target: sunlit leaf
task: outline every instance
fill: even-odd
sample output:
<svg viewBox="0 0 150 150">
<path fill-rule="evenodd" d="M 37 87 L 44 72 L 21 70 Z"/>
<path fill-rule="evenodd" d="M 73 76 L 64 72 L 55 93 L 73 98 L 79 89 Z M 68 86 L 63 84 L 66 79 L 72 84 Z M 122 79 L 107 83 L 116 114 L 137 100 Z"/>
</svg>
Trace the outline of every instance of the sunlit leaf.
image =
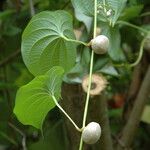
<svg viewBox="0 0 150 150">
<path fill-rule="evenodd" d="M 43 121 L 49 111 L 54 107 L 55 107 L 55 103 L 54 103 L 52 98 L 53 94 L 57 99 L 60 97 L 61 86 L 62 78 L 64 70 L 60 67 L 54 67 L 48 71 L 45 75 L 38 76 L 26 85 L 21 87 L 18 91 L 16 96 L 16 100 L 15 105 L 14 112 L 16 115 L 19 121 L 25 125 L 31 125 L 37 128 L 42 128 Z"/>
</svg>

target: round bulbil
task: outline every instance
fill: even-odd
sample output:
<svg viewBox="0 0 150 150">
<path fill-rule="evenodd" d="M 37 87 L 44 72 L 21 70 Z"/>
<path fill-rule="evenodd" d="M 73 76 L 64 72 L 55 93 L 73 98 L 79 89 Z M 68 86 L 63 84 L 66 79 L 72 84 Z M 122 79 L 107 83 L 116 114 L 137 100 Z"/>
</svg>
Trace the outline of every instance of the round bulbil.
<svg viewBox="0 0 150 150">
<path fill-rule="evenodd" d="M 109 47 L 109 39 L 104 35 L 100 35 L 95 38 L 91 40 L 91 46 L 93 50 L 96 54 L 103 54 L 107 52 Z"/>
<path fill-rule="evenodd" d="M 99 139 L 101 135 L 101 128 L 99 124 L 95 122 L 92 122 L 88 124 L 83 130 L 82 135 L 82 139 L 85 143 L 90 144 L 95 144 Z"/>
</svg>

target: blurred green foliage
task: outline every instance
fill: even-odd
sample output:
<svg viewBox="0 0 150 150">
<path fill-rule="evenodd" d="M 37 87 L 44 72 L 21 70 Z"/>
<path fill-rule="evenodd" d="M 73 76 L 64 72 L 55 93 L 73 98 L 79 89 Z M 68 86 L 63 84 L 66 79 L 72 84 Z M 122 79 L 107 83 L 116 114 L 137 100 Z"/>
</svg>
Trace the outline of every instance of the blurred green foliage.
<svg viewBox="0 0 150 150">
<path fill-rule="evenodd" d="M 33 77 L 24 65 L 20 52 L 18 52 L 20 49 L 22 32 L 31 18 L 31 8 L 29 0 L 1 0 L 0 3 L 0 150 L 17 150 L 22 149 L 22 136 L 19 131 L 27 136 L 27 146 L 29 150 L 50 150 L 48 149 L 57 150 L 66 150 L 67 145 L 66 132 L 64 128 L 64 121 L 61 117 L 60 113 L 57 108 L 50 111 L 44 124 L 43 130 L 44 140 L 41 132 L 31 127 L 21 125 L 12 112 L 14 105 L 16 92 L 18 88 L 32 80 Z M 115 62 L 118 63 L 126 61 L 133 62 L 138 51 L 139 43 L 142 37 L 141 33 L 134 29 L 127 27 L 122 27 L 119 33 L 116 31 L 108 34 L 115 40 L 113 44 L 119 40 L 119 52 L 121 51 L 122 55 L 118 58 L 117 54 L 115 55 L 116 59 L 111 61 L 107 55 L 105 55 L 100 58 L 95 56 L 94 70 L 98 72 L 104 73 L 109 81 L 107 92 L 110 102 L 116 93 L 126 93 L 128 89 L 132 74 L 132 69 L 118 67 L 111 65 Z M 72 14 L 74 18 L 74 28 L 77 29 L 83 26 L 86 26 L 87 30 L 85 28 L 81 37 L 84 40 L 91 38 L 91 31 L 89 30 L 91 26 L 90 19 L 86 23 L 87 18 L 81 14 L 76 14 L 76 17 L 80 20 L 79 18 L 85 17 L 82 22 L 77 20 L 75 17 L 73 7 L 70 0 L 33 0 L 34 11 L 37 13 L 46 10 L 55 10 L 62 9 L 66 10 Z M 139 16 L 150 8 L 149 0 L 128 0 L 127 6 L 124 10 L 119 19 L 127 20 L 140 26 L 149 26 L 150 21 L 145 23 L 143 17 Z M 89 52 L 81 51 L 82 46 L 78 48 L 79 55 L 80 54 L 75 67 L 70 72 L 66 78 L 66 82 L 71 83 L 80 83 L 82 76 L 88 72 L 87 66 L 89 65 Z M 149 119 L 147 113 L 150 110 L 145 110 L 144 118 L 142 123 L 140 125 L 139 131 L 133 146 L 133 149 L 140 150 L 148 150 L 150 146 L 150 130 Z M 122 116 L 122 107 L 118 108 L 114 107 L 114 102 L 110 105 L 108 101 L 109 109 L 109 115 L 111 124 L 111 128 L 113 135 L 118 133 L 120 128 L 124 124 L 121 120 Z M 100 22 L 99 23 L 107 32 L 105 24 Z M 120 39 L 116 39 L 119 35 Z M 117 30 L 120 28 L 117 25 Z M 118 34 L 113 35 L 114 32 Z"/>
</svg>

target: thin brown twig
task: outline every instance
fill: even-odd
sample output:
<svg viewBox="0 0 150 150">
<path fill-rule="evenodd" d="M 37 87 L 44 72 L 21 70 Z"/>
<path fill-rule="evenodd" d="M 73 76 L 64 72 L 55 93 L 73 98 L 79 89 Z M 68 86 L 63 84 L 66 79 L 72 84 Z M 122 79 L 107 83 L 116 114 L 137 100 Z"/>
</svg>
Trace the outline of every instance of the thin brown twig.
<svg viewBox="0 0 150 150">
<path fill-rule="evenodd" d="M 1 61 L 0 62 L 0 67 L 1 67 L 11 62 L 14 58 L 20 54 L 20 49 L 17 50 L 6 58 Z"/>
<path fill-rule="evenodd" d="M 114 149 L 113 146 L 111 135 L 110 123 L 109 120 L 108 115 L 107 100 L 106 96 L 103 93 L 100 97 L 99 95 L 99 100 L 97 96 L 96 102 L 97 100 L 97 105 L 100 107 L 96 109 L 100 110 L 99 111 L 100 124 L 102 128 L 102 133 L 100 142 L 101 146 L 101 149 L 104 150 L 112 150 Z M 93 107 L 96 108 L 96 107 L 97 106 Z"/>
<path fill-rule="evenodd" d="M 126 122 L 127 121 L 130 113 L 133 107 L 135 98 L 136 98 L 138 92 L 141 84 L 142 67 L 142 64 L 140 63 L 134 68 L 131 82 L 126 98 L 127 96 L 126 102 L 125 100 L 125 104 L 123 110 L 123 118 Z"/>
<path fill-rule="evenodd" d="M 112 137 L 116 142 L 118 144 L 123 148 L 125 148 L 125 144 L 121 141 L 120 140 L 116 135 L 112 134 L 111 135 Z"/>
<path fill-rule="evenodd" d="M 112 150 L 114 149 L 113 146 L 111 134 L 110 123 L 108 114 L 107 99 L 106 95 L 103 92 L 103 94 L 96 96 L 92 98 L 91 97 L 90 106 L 90 121 L 94 121 L 99 123 L 101 127 L 102 131 L 101 137 L 98 143 L 97 144 L 98 147 L 102 150 Z"/>
<path fill-rule="evenodd" d="M 27 150 L 26 143 L 26 135 L 19 129 L 14 125 L 13 124 L 9 122 L 8 125 L 16 131 L 22 136 L 22 146 L 23 150 Z"/>
</svg>

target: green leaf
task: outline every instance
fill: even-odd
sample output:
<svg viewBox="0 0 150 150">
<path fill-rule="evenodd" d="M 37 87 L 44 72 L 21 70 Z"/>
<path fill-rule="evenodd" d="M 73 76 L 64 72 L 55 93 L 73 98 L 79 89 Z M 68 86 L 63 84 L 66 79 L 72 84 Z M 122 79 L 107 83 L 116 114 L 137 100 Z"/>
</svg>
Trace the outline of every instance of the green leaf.
<svg viewBox="0 0 150 150">
<path fill-rule="evenodd" d="M 81 55 L 78 61 L 74 67 L 68 72 L 64 78 L 64 81 L 70 84 L 78 83 L 82 83 L 82 80 L 85 75 L 88 74 L 88 69 L 90 62 L 90 49 L 86 47 L 84 49 L 82 48 L 81 52 L 80 56 Z"/>
<path fill-rule="evenodd" d="M 121 20 L 125 20 L 128 21 L 133 18 L 138 17 L 143 8 L 143 5 L 136 5 L 138 6 L 134 6 L 127 8 L 126 7 L 119 19 Z"/>
<path fill-rule="evenodd" d="M 72 0 L 72 4 L 75 10 L 75 13 L 78 20 L 83 21 L 86 26 L 89 32 L 89 30 L 88 25 L 94 16 L 94 0 Z M 102 10 L 99 14 L 98 12 L 98 20 L 104 21 L 105 22 L 107 21 L 106 14 L 102 13 L 104 12 Z M 102 0 L 98 0 L 98 7 L 102 2 Z M 82 14 L 83 19 L 80 17 Z M 84 19 L 88 18 L 87 19 L 87 20 Z"/>
<path fill-rule="evenodd" d="M 22 69 L 21 67 L 20 71 L 20 75 L 16 78 L 15 85 L 17 85 L 17 87 L 20 87 L 26 84 L 33 79 L 33 77 L 26 68 L 24 68 Z"/>
<path fill-rule="evenodd" d="M 109 55 L 112 59 L 113 60 L 118 62 L 126 60 L 125 59 L 125 57 L 123 51 L 122 51 L 120 46 L 121 42 L 121 38 L 119 30 L 119 27 L 118 26 L 112 27 L 111 27 L 108 25 L 104 24 L 102 28 L 102 34 L 106 35 L 109 39 L 110 43 L 109 50 L 108 48 L 108 53 Z"/>
<path fill-rule="evenodd" d="M 11 17 L 11 15 L 15 13 L 15 10 L 11 9 L 9 9 L 2 12 L 0 12 L 0 21 L 2 20 L 9 19 L 7 18 Z"/>
<path fill-rule="evenodd" d="M 3 31 L 2 34 L 2 35 L 7 36 L 14 36 L 20 33 L 21 33 L 21 29 L 18 27 L 11 24 L 8 24 L 8 26 L 5 26 Z"/>
<path fill-rule="evenodd" d="M 64 68 L 65 72 L 69 71 L 73 66 L 75 62 L 76 54 L 76 46 L 74 43 L 65 41 L 63 37 L 74 39 L 75 37 L 73 33 L 72 18 L 67 12 L 60 10 L 59 11 L 51 12 L 47 11 L 39 13 L 40 14 L 35 15 L 29 23 L 24 32 L 22 38 L 21 52 L 22 52 L 23 59 L 27 67 L 32 74 L 36 76 L 39 75 L 43 74 L 48 71 L 48 70 L 54 66 L 61 66 Z"/>
<path fill-rule="evenodd" d="M 113 25 L 114 25 L 117 20 L 119 17 L 121 13 L 125 7 L 127 0 L 106 0 L 106 6 L 107 4 L 110 8 L 110 10 L 111 8 L 114 13 L 111 18 L 113 20 L 111 21 Z"/>
<path fill-rule="evenodd" d="M 119 75 L 117 71 L 112 65 L 108 64 L 104 66 L 104 67 L 97 71 L 98 72 L 99 72 L 113 76 L 118 76 Z"/>
<path fill-rule="evenodd" d="M 37 128 L 41 129 L 42 127 L 43 121 L 47 114 L 51 109 L 55 107 L 55 103 L 53 101 L 52 96 L 55 96 L 57 100 L 60 96 L 62 79 L 64 71 L 61 67 L 53 67 L 44 75 L 38 76 L 34 78 L 31 82 L 26 85 L 21 87 L 18 91 L 16 96 L 16 100 L 15 105 L 14 112 L 16 115 L 19 121 L 25 125 L 31 125 Z"/>
<path fill-rule="evenodd" d="M 40 139 L 36 142 L 31 143 L 31 144 L 28 149 L 29 150 L 51 150 L 49 149 L 54 150 L 64 150 L 68 149 L 65 147 L 67 147 L 66 140 L 67 137 L 66 136 L 65 138 L 66 134 L 64 134 L 64 127 L 63 120 L 55 120 L 58 122 L 49 122 L 49 123 L 45 131 L 47 132 L 45 133 L 44 134 L 44 139 Z"/>
<path fill-rule="evenodd" d="M 141 120 L 146 123 L 149 123 L 150 125 L 150 105 L 146 105 L 148 106 L 145 106 Z"/>
<path fill-rule="evenodd" d="M 92 21 L 93 21 L 92 17 L 90 17 L 84 14 L 76 9 L 75 10 L 75 15 L 78 20 L 83 22 L 85 25 L 88 32 L 89 34 L 92 26 Z"/>
<path fill-rule="evenodd" d="M 95 63 L 93 67 L 93 70 L 96 72 L 106 65 L 107 64 L 109 60 L 108 56 L 103 55 L 105 56 L 101 55 L 103 56 L 99 56 L 99 58 Z"/>
<path fill-rule="evenodd" d="M 72 4 L 76 11 L 77 11 L 87 16 L 89 16 L 93 17 L 94 13 L 94 0 L 71 0 Z"/>
<path fill-rule="evenodd" d="M 88 70 L 88 69 L 90 62 L 90 51 L 92 51 L 88 48 L 86 46 L 83 50 L 82 48 L 81 55 L 81 59 L 80 57 L 81 61 L 80 59 L 81 64 L 85 70 Z M 89 71 L 87 71 L 87 72 L 88 72 Z"/>
<path fill-rule="evenodd" d="M 111 24 L 115 25 L 115 23 L 119 17 L 126 4 L 126 1 L 128 0 L 105 0 L 105 4 L 103 0 L 98 0 L 97 7 L 98 7 L 97 11 L 98 9 L 98 20 L 104 22 L 111 22 Z M 72 0 L 72 3 L 75 10 L 75 12 L 81 13 L 79 14 L 83 14 L 89 17 L 93 17 L 94 15 L 94 0 Z M 110 16 L 107 16 L 107 11 L 108 11 L 111 10 L 111 12 L 112 12 Z M 85 20 L 84 23 L 86 24 Z"/>
<path fill-rule="evenodd" d="M 82 81 L 82 79 L 84 75 L 84 70 L 83 66 L 79 63 L 77 63 L 71 70 L 68 74 L 66 74 L 65 78 L 64 76 L 64 81 L 70 84 L 77 83 L 81 83 Z"/>
<path fill-rule="evenodd" d="M 0 121 L 1 123 L 5 121 L 7 122 L 9 118 L 8 106 L 8 102 L 7 104 L 6 100 L 2 99 L 4 100 L 0 101 Z M 4 89 L 3 88 L 3 90 L 4 90 Z"/>
<path fill-rule="evenodd" d="M 72 4 L 74 8 L 75 13 L 75 17 L 80 21 L 82 21 L 85 25 L 88 32 L 89 34 L 91 29 L 93 19 L 94 9 L 94 1 L 88 0 L 71 0 Z"/>
</svg>

